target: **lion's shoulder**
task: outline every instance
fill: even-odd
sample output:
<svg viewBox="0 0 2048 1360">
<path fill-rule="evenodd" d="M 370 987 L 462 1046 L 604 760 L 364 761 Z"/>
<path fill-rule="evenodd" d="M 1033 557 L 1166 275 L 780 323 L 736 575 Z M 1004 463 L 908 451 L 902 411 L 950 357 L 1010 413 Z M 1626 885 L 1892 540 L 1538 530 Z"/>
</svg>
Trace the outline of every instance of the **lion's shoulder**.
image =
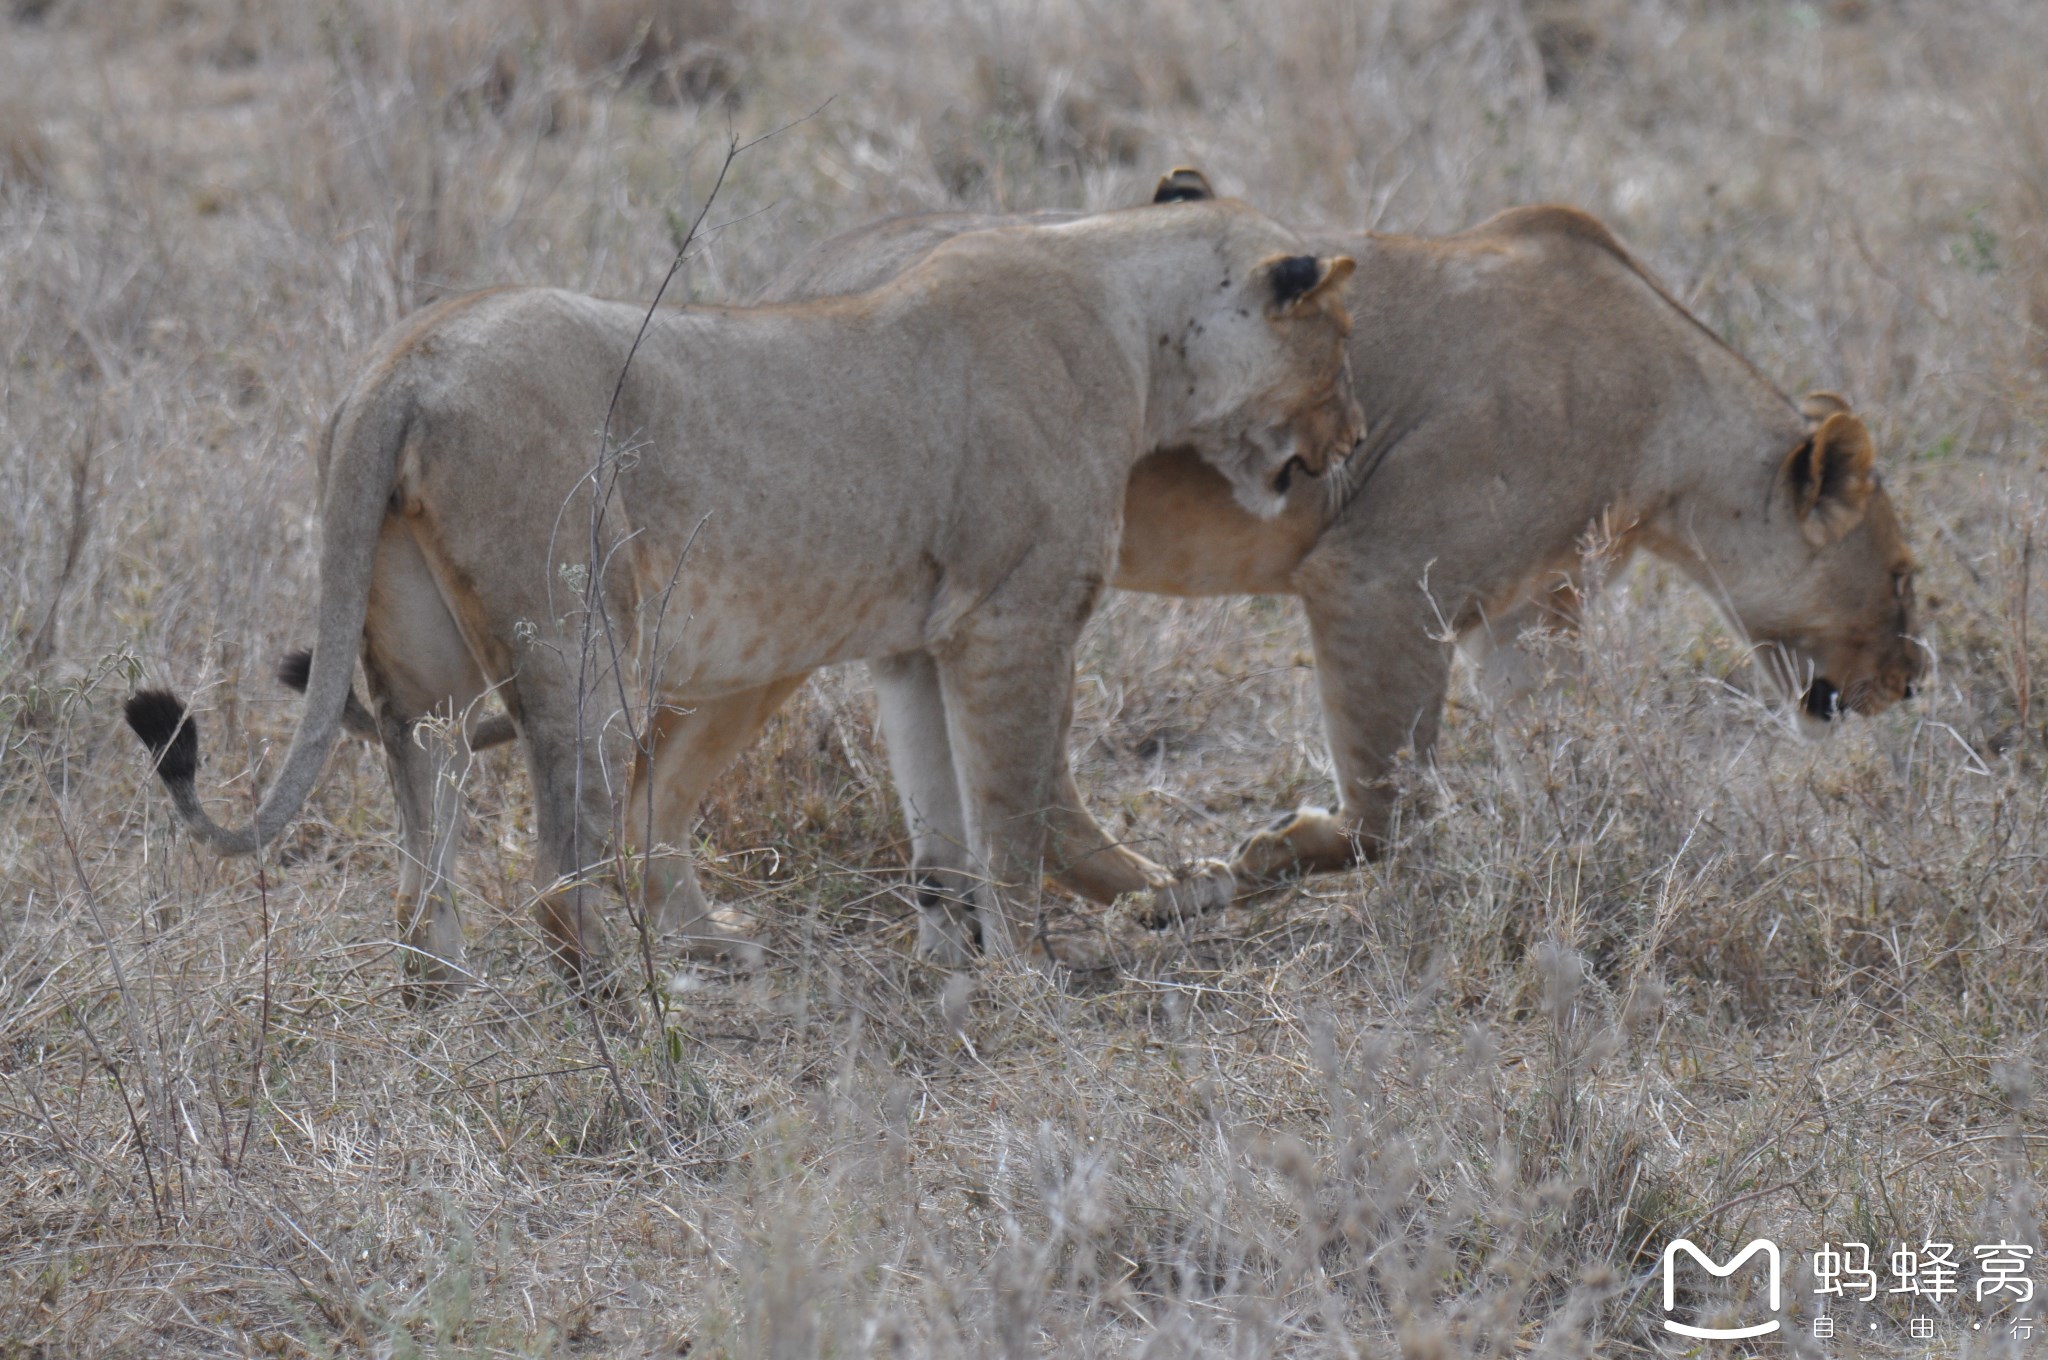
<svg viewBox="0 0 2048 1360">
<path fill-rule="evenodd" d="M 1563 204 L 1546 203 L 1509 208 L 1486 220 L 1466 235 L 1506 237 L 1526 239 L 1554 239 L 1583 244 L 1633 266 L 1634 257 L 1604 222 L 1586 211 Z"/>
<path fill-rule="evenodd" d="M 1604 222 L 1589 212 L 1567 205 L 1550 203 L 1515 207 L 1502 211 L 1469 230 L 1440 239 L 1445 247 L 1458 251 L 1480 250 L 1520 255 L 1537 268 L 1569 277 L 1591 277 L 1602 273 L 1638 282 L 1670 305 L 1686 311 L 1663 283 Z"/>
<path fill-rule="evenodd" d="M 1650 343 L 1653 334 L 1723 352 L 1775 394 L 1778 389 L 1744 356 L 1732 348 L 1597 216 L 1564 204 L 1538 204 L 1506 209 L 1465 232 L 1437 239 L 1450 251 L 1489 251 L 1522 256 L 1526 278 L 1531 270 L 1549 295 L 1570 305 L 1601 310 L 1611 320 L 1630 315 L 1646 323 L 1654 316 L 1676 324 L 1632 331 L 1637 343 Z"/>
</svg>

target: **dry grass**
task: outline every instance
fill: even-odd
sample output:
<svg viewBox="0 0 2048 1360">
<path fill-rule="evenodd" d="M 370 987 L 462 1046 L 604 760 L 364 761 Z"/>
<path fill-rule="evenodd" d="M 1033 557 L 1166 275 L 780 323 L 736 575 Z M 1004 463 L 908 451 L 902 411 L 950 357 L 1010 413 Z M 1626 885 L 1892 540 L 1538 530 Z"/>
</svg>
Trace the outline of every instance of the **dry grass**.
<svg viewBox="0 0 2048 1360">
<path fill-rule="evenodd" d="M 0 732 L 0 1356 L 194 1354 L 557 1355 L 1573 1355 L 1656 1345 L 1655 1255 L 1666 1238 L 2041 1240 L 2039 1106 L 2048 881 L 2037 547 L 2046 541 L 2048 20 L 2030 1 L 1368 0 L 825 4 L 813 0 L 144 2 L 16 1 L 0 40 Z M 114 708 L 138 678 L 174 679 L 203 704 L 211 794 L 252 799 L 296 717 L 268 666 L 308 635 L 314 540 L 307 441 L 369 338 L 444 290 L 518 279 L 648 297 L 727 136 L 792 123 L 742 158 L 678 287 L 691 297 L 733 296 L 817 236 L 895 210 L 1120 204 L 1184 161 L 1289 218 L 1430 232 L 1545 197 L 1601 212 L 1723 333 L 1791 389 L 1841 388 L 1871 415 L 1919 551 L 1938 671 L 1914 705 L 1811 746 L 1721 682 L 1734 649 L 1701 600 L 1658 571 L 1638 572 L 1597 613 L 1568 695 L 1499 725 L 1460 704 L 1388 860 L 1167 936 L 1048 901 L 1047 924 L 1073 969 L 952 981 L 913 962 L 885 766 L 858 676 L 811 690 L 719 794 L 706 824 L 718 892 L 759 908 L 772 949 L 759 972 L 679 974 L 673 1007 L 599 1028 L 563 995 L 526 923 L 524 782 L 503 752 L 478 761 L 464 902 L 490 986 L 424 1020 L 394 994 L 391 805 L 377 760 L 345 752 L 274 864 L 214 864 L 181 843 Z M 1075 747 L 1094 805 L 1166 854 L 1218 850 L 1261 815 L 1327 789 L 1303 630 L 1291 605 L 1115 598 L 1090 632 Z M 1861 1350 L 1904 1351 L 1903 1310 L 1889 1308 Z"/>
</svg>

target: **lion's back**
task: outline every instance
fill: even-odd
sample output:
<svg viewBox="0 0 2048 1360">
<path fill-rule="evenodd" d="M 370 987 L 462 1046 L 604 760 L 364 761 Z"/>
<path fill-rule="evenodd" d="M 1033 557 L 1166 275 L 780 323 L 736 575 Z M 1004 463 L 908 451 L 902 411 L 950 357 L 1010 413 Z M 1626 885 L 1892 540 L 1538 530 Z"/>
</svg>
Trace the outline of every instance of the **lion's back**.
<svg viewBox="0 0 2048 1360">
<path fill-rule="evenodd" d="M 1020 224 L 1046 224 L 1070 220 L 1075 214 L 1052 212 L 1028 214 L 992 214 L 955 212 L 907 215 L 885 219 L 831 237 L 803 251 L 756 294 L 759 302 L 792 302 L 864 292 L 893 279 L 944 242 L 965 233 Z"/>
</svg>

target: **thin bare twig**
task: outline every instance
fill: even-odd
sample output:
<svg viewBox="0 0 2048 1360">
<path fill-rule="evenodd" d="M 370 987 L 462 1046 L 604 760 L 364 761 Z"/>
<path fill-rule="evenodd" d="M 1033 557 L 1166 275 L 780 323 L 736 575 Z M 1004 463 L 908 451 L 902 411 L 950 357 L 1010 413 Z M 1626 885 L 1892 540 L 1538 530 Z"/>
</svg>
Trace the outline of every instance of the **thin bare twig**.
<svg viewBox="0 0 2048 1360">
<path fill-rule="evenodd" d="M 264 1070 L 272 1011 L 271 947 L 272 941 L 271 918 L 266 869 L 260 860 L 260 846 L 256 877 L 262 937 L 262 982 L 259 1030 L 252 1062 L 251 1085 L 248 1104 L 232 1172 L 237 1178 L 247 1159 L 249 1140 L 264 1090 Z"/>
<path fill-rule="evenodd" d="M 591 492 L 577 684 L 576 766 L 571 790 L 570 859 L 577 868 L 569 887 L 572 919 L 579 936 L 583 928 L 586 884 L 583 812 L 589 752 L 587 713 L 596 645 L 601 634 L 623 715 L 633 712 L 625 681 L 626 666 L 615 625 L 604 602 L 604 583 L 612 554 L 605 544 L 605 524 L 616 493 L 624 450 L 614 448 L 613 433 L 618 407 L 634 361 L 658 311 L 736 161 L 743 152 L 822 112 L 823 105 L 811 113 L 743 143 L 729 132 L 726 152 L 710 190 L 679 244 L 646 309 L 618 373 L 601 428 L 598 458 L 585 480 Z M 600 1062 L 624 1109 L 638 1109 L 646 1125 L 669 1143 L 668 1127 L 644 1096 L 633 1100 L 610 1052 L 601 1023 L 592 1026 Z M 653 973 L 644 907 L 634 924 L 642 937 L 643 967 L 659 1020 L 663 1003 Z M 652 761 L 652 709 L 649 722 L 631 740 L 643 760 Z M 622 889 L 630 886 L 621 874 Z"/>
</svg>

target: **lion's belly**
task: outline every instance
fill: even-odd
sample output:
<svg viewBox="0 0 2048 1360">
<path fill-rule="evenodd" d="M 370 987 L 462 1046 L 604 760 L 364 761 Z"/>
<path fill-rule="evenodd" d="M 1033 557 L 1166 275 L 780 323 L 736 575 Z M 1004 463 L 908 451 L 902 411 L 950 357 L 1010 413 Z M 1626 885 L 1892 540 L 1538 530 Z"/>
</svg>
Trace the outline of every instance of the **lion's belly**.
<svg viewBox="0 0 2048 1360">
<path fill-rule="evenodd" d="M 755 570 L 695 572 L 680 580 L 662 608 L 663 590 L 643 591 L 641 613 L 644 654 L 658 659 L 657 685 L 673 692 L 712 697 L 825 666 L 921 648 L 932 591 L 919 572 L 879 563 L 876 569 L 836 575 L 777 573 L 772 577 Z"/>
</svg>

